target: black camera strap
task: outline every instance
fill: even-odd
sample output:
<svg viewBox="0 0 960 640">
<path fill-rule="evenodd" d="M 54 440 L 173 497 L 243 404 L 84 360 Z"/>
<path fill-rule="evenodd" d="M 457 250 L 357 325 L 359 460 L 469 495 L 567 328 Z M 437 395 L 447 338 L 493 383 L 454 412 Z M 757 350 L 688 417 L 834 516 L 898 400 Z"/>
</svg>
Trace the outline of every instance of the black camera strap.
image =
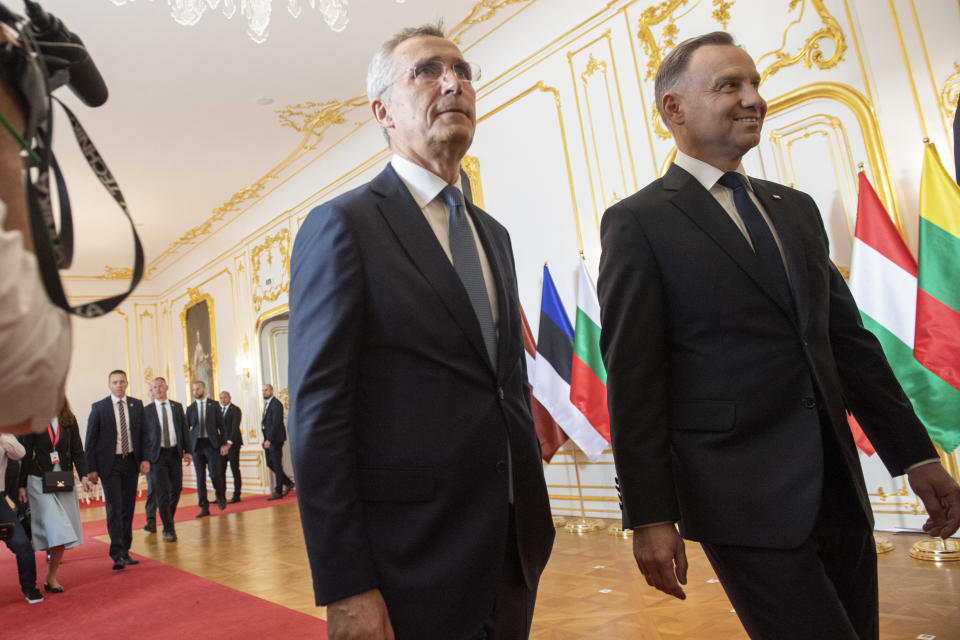
<svg viewBox="0 0 960 640">
<path fill-rule="evenodd" d="M 72 260 L 73 248 L 73 231 L 71 210 L 64 180 L 50 146 L 52 118 L 38 132 L 41 142 L 39 152 L 45 161 L 35 168 L 38 177 L 34 181 L 29 175 L 25 180 L 32 232 L 41 278 L 52 302 L 70 313 L 85 317 L 97 317 L 105 314 L 117 307 L 131 294 L 141 281 L 144 269 L 144 258 L 142 245 L 122 193 L 112 173 L 72 111 L 54 96 L 67 115 L 81 150 L 88 164 L 101 183 L 118 204 L 129 222 L 134 241 L 135 252 L 133 273 L 129 288 L 124 293 L 72 307 L 67 300 L 57 269 L 68 267 Z M 57 189 L 61 215 L 61 230 L 57 232 L 50 199 L 48 167 L 52 167 Z"/>
</svg>

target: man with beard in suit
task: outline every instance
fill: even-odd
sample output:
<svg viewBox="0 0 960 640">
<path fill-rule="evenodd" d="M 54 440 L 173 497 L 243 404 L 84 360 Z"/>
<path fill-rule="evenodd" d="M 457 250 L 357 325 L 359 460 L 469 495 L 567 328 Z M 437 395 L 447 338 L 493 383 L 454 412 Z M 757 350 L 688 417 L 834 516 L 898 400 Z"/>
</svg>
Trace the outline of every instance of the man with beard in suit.
<svg viewBox="0 0 960 640">
<path fill-rule="evenodd" d="M 287 495 L 294 486 L 294 482 L 285 473 L 283 469 L 283 446 L 286 440 L 286 432 L 283 419 L 284 411 L 283 405 L 274 395 L 272 384 L 265 384 L 263 388 L 264 407 L 262 419 L 263 447 L 265 451 L 268 466 L 274 474 L 275 480 L 273 493 L 267 500 L 275 500 Z"/>
<path fill-rule="evenodd" d="M 221 460 L 224 487 L 226 487 L 226 467 L 229 465 L 233 478 L 234 486 L 232 498 L 227 502 L 236 503 L 241 502 L 241 493 L 242 481 L 240 472 L 239 457 L 242 441 L 242 411 L 238 406 L 232 403 L 231 396 L 228 391 L 221 391 L 219 396 L 221 415 L 224 427 L 224 431 L 229 447 L 227 453 Z"/>
<path fill-rule="evenodd" d="M 186 418 L 189 429 L 188 438 L 197 480 L 198 502 L 201 509 L 196 518 L 209 516 L 209 506 L 206 481 L 208 473 L 215 490 L 216 503 L 221 511 L 226 509 L 225 489 L 220 468 L 221 457 L 229 450 L 224 435 L 221 411 L 217 402 L 207 397 L 206 385 L 203 381 L 195 380 L 191 385 L 194 401 L 187 409 Z"/>
</svg>

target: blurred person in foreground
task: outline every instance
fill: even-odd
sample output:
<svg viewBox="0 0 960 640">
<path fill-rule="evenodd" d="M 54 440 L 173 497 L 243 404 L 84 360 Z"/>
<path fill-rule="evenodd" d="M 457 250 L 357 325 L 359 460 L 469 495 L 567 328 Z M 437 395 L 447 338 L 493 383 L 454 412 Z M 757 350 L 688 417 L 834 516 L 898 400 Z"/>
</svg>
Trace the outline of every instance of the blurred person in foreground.
<svg viewBox="0 0 960 640">
<path fill-rule="evenodd" d="M 677 144 L 678 156 L 664 176 L 607 210 L 601 224 L 602 251 L 598 288 L 602 314 L 601 347 L 607 372 L 613 450 L 621 490 L 625 526 L 633 529 L 635 559 L 648 584 L 681 600 L 688 567 L 682 537 L 699 541 L 751 638 L 861 640 L 878 638 L 878 585 L 872 511 L 845 409 L 855 415 L 892 476 L 905 475 L 931 515 L 923 529 L 936 536 L 950 536 L 960 524 L 960 489 L 941 466 L 934 447 L 887 362 L 876 338 L 863 327 L 857 306 L 829 254 L 828 241 L 817 206 L 807 193 L 745 175 L 740 158 L 759 143 L 767 105 L 759 93 L 760 76 L 751 57 L 723 31 L 679 43 L 663 61 L 654 80 L 658 107 Z"/>
<path fill-rule="evenodd" d="M 47 577 L 44 584 L 44 591 L 51 593 L 64 593 L 64 588 L 57 578 L 57 573 L 66 549 L 73 548 L 83 543 L 83 539 L 76 487 L 72 483 L 68 490 L 44 492 L 44 475 L 50 472 L 64 471 L 72 474 L 74 468 L 86 491 L 93 489 L 88 479 L 87 467 L 77 421 L 66 401 L 59 414 L 48 425 L 46 432 L 26 435 L 23 439 L 25 455 L 21 464 L 19 483 L 20 500 L 29 501 L 31 508 L 31 524 L 33 548 L 38 551 L 46 550 L 49 556 Z"/>
<path fill-rule="evenodd" d="M 478 71 L 436 25 L 401 30 L 379 48 L 368 70 L 367 87 L 373 114 L 387 138 L 394 157 L 373 180 L 312 210 L 298 232 L 292 256 L 290 299 L 290 436 L 302 523 L 318 604 L 326 604 L 329 638 L 463 640 L 476 638 L 519 639 L 528 637 L 540 575 L 550 554 L 555 534 L 530 407 L 514 260 L 508 231 L 484 211 L 464 201 L 459 164 L 474 138 Z"/>
<path fill-rule="evenodd" d="M 26 601 L 31 604 L 42 602 L 44 598 L 36 586 L 36 568 L 34 551 L 29 538 L 6 497 L 0 495 L 0 523 L 12 528 L 12 534 L 5 538 L 4 542 L 11 552 L 15 554 L 19 581 Z M 24 447 L 13 435 L 0 433 L 0 494 L 4 488 L 4 472 L 9 460 L 21 460 L 25 453 Z"/>
<path fill-rule="evenodd" d="M 0 129 L 0 301 L 0 431 L 14 433 L 41 432 L 49 423 L 50 417 L 57 414 L 64 401 L 64 387 L 71 354 L 71 332 L 67 314 L 50 302 L 40 279 L 29 226 L 23 179 L 23 161 L 18 141 L 5 129 Z M 25 128 L 25 103 L 4 74 L 0 72 L 0 115 L 14 130 L 22 134 Z M 5 25 L 0 25 L 0 46 L 19 46 Z"/>
</svg>

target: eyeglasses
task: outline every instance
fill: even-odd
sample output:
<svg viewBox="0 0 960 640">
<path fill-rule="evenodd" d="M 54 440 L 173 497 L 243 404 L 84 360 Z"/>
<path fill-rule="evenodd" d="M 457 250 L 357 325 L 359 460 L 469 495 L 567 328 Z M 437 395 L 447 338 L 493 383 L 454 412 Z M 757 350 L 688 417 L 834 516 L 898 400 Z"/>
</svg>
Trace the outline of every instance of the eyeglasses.
<svg viewBox="0 0 960 640">
<path fill-rule="evenodd" d="M 414 81 L 427 82 L 438 82 L 445 76 L 449 68 L 460 81 L 471 83 L 480 79 L 481 75 L 480 67 L 476 64 L 463 61 L 454 62 L 450 67 L 440 60 L 428 60 L 417 64 L 409 69 L 409 75 Z"/>
</svg>

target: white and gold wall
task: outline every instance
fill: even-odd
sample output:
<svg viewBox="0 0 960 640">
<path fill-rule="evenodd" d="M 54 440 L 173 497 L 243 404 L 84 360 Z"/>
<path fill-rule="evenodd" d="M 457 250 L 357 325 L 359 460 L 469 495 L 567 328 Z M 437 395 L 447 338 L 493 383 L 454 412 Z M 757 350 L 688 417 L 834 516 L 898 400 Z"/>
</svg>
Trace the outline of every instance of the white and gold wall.
<svg viewBox="0 0 960 640">
<path fill-rule="evenodd" d="M 707 31 L 728 29 L 755 58 L 763 79 L 761 92 L 770 104 L 763 143 L 744 160 L 749 173 L 811 192 L 821 209 L 838 266 L 848 269 L 855 218 L 857 167 L 861 165 L 914 250 L 917 242 L 917 204 L 923 137 L 932 139 L 952 172 L 952 113 L 960 88 L 960 0 L 485 0 L 451 30 L 451 36 L 484 71 L 478 87 L 478 129 L 467 168 L 475 184 L 476 200 L 510 229 L 516 255 L 521 302 L 536 333 L 543 263 L 548 262 L 568 313 L 574 312 L 578 250 L 594 270 L 599 260 L 599 220 L 606 207 L 662 174 L 675 149 L 653 105 L 653 76 L 663 55 L 678 41 Z M 278 127 L 291 127 L 301 135 L 299 143 L 256 183 L 242 186 L 159 256 L 150 257 L 146 280 L 134 297 L 106 319 L 76 321 L 75 357 L 67 391 L 83 424 L 91 402 L 106 395 L 106 373 L 122 366 L 131 371 L 131 394 L 145 397 L 151 375 L 166 375 L 174 398 L 188 402 L 182 313 L 191 303 L 205 298 L 213 312 L 217 390 L 228 389 L 244 413 L 243 473 L 246 488 L 267 491 L 268 475 L 259 444 L 260 385 L 271 381 L 282 397 L 282 344 L 289 278 L 289 253 L 298 227 L 313 206 L 373 177 L 390 157 L 364 97 L 304 95 L 303 102 L 278 111 Z M 568 446 L 544 469 L 556 513 L 578 513 L 578 484 L 585 494 L 587 515 L 618 517 L 610 452 L 589 464 L 579 455 L 579 483 Z M 863 460 L 881 528 L 917 527 L 925 516 L 902 479 L 890 479 L 876 459 Z M 103 276 L 71 279 L 71 292 L 78 297 L 94 296 L 128 274 L 118 270 Z"/>
</svg>

